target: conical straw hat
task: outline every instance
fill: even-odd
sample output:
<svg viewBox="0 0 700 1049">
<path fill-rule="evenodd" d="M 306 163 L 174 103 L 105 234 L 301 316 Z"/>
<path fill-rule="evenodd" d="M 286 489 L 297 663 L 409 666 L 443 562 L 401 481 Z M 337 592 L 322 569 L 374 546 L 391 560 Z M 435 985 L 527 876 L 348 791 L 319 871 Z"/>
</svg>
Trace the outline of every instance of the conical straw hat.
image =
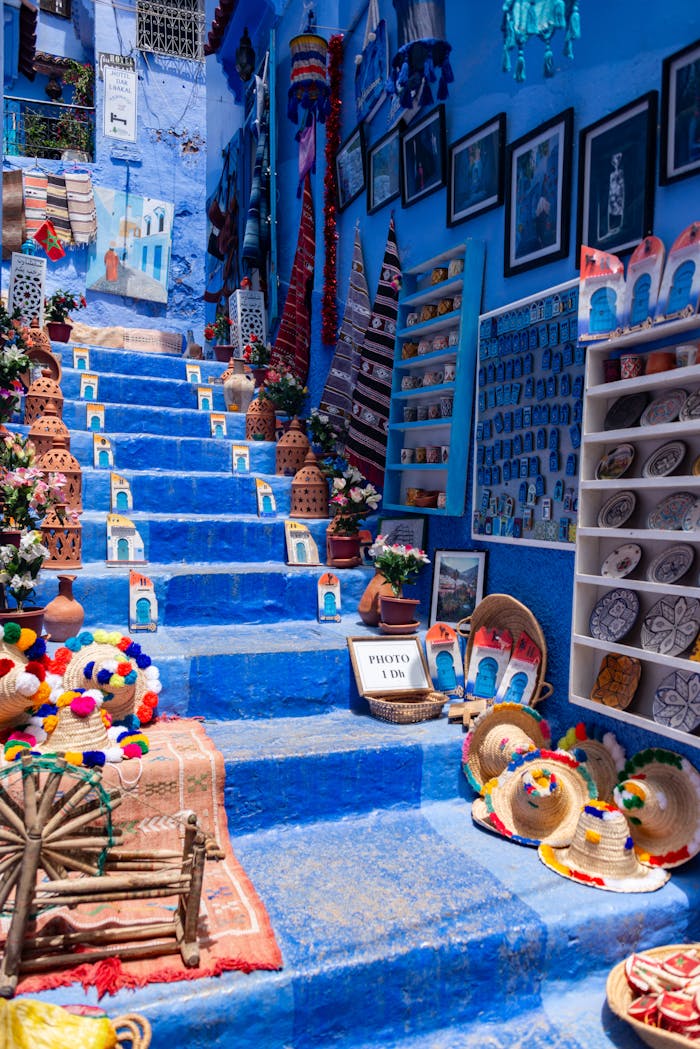
<svg viewBox="0 0 700 1049">
<path fill-rule="evenodd" d="M 585 763 L 596 785 L 598 800 L 612 802 L 614 788 L 618 781 L 618 776 L 625 763 L 625 751 L 613 733 L 608 731 L 604 732 L 595 727 L 585 725 L 581 722 L 571 727 L 558 743 L 558 749 L 568 750 L 577 760 Z"/>
<path fill-rule="evenodd" d="M 504 702 L 489 707 L 475 721 L 465 739 L 462 757 L 462 768 L 472 787 L 480 793 L 485 783 L 498 776 L 506 768 L 514 753 L 548 747 L 551 735 L 548 724 L 532 707 L 516 703 Z"/>
<path fill-rule="evenodd" d="M 9 661 L 15 665 L 0 676 L 0 729 L 11 727 L 21 721 L 24 713 L 31 703 L 31 697 L 36 693 L 41 680 L 25 670 L 28 662 L 27 656 L 17 645 L 0 640 L 0 661 Z M 0 627 L 0 638 L 2 634 L 2 627 Z"/>
<path fill-rule="evenodd" d="M 46 740 L 36 748 L 43 753 L 65 754 L 67 752 L 106 751 L 112 747 L 98 705 L 86 716 L 79 716 L 72 710 L 70 705 L 59 707 L 56 727 L 47 736 Z"/>
<path fill-rule="evenodd" d="M 482 797 L 475 799 L 472 806 L 472 817 L 476 823 L 520 844 L 539 846 L 543 841 L 560 847 L 571 843 L 581 807 L 596 796 L 596 788 L 587 769 L 564 751 L 535 750 L 516 755 L 501 775 L 485 784 Z"/>
<path fill-rule="evenodd" d="M 627 817 L 638 858 L 644 864 L 666 868 L 679 866 L 700 852 L 700 774 L 687 758 L 670 751 L 658 748 L 650 748 L 636 755 L 626 763 L 614 793 L 615 803 Z"/>
<path fill-rule="evenodd" d="M 666 871 L 645 866 L 638 861 L 626 818 L 620 810 L 607 802 L 591 801 L 581 809 L 571 846 L 560 848 L 547 844 L 539 845 L 538 855 L 546 866 L 562 876 L 592 887 L 613 892 L 650 892 L 659 888 L 671 877 Z"/>
<path fill-rule="evenodd" d="M 63 675 L 64 685 L 68 688 L 98 688 L 111 697 L 109 709 L 115 722 L 143 710 L 146 694 L 159 692 L 160 686 L 158 670 L 152 663 L 145 668 L 139 666 L 135 657 L 128 655 L 118 645 L 102 640 L 95 640 L 83 645 L 79 650 L 73 650 Z M 130 668 L 125 674 L 118 673 L 118 667 Z M 134 681 L 123 682 L 124 676 L 134 676 Z M 142 724 L 152 716 L 152 708 L 147 719 L 141 718 Z M 117 676 L 123 683 L 113 683 Z M 154 707 L 157 700 L 152 696 Z"/>
</svg>

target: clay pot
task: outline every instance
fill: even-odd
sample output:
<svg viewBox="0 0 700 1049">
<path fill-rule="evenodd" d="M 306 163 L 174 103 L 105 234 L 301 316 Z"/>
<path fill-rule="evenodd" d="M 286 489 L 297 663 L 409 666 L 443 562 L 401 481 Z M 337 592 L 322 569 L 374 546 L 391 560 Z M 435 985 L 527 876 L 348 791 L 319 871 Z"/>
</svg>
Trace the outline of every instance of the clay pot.
<svg viewBox="0 0 700 1049">
<path fill-rule="evenodd" d="M 246 414 L 254 395 L 254 381 L 252 377 L 246 370 L 243 360 L 231 358 L 228 370 L 222 375 L 224 399 L 228 411 L 237 411 Z"/>
<path fill-rule="evenodd" d="M 46 323 L 47 331 L 52 342 L 68 343 L 71 337 L 72 325 L 67 323 L 50 321 Z"/>
<path fill-rule="evenodd" d="M 354 567 L 361 563 L 360 548 L 360 535 L 335 535 L 328 531 L 327 538 L 329 553 L 328 561 L 330 565 L 337 568 Z"/>
<path fill-rule="evenodd" d="M 380 606 L 380 623 L 391 627 L 398 626 L 407 626 L 414 627 L 416 623 L 417 611 L 419 600 L 401 597 L 397 597 L 391 596 L 380 596 L 379 602 Z"/>
<path fill-rule="evenodd" d="M 84 608 L 73 595 L 72 587 L 76 576 L 63 574 L 58 576 L 58 595 L 46 605 L 44 612 L 44 627 L 50 640 L 56 642 L 64 642 L 69 638 L 77 635 L 84 623 Z"/>
<path fill-rule="evenodd" d="M 234 347 L 230 344 L 217 344 L 213 346 L 213 350 L 216 360 L 220 362 L 227 362 L 232 358 Z"/>
<path fill-rule="evenodd" d="M 377 571 L 368 584 L 360 600 L 358 607 L 358 612 L 363 622 L 369 626 L 377 626 L 380 621 L 380 596 L 392 596 L 393 591 L 390 583 Z"/>
<path fill-rule="evenodd" d="M 0 611 L 0 626 L 8 622 L 15 622 L 22 628 L 30 629 L 35 631 L 37 636 L 41 636 L 43 630 L 44 616 L 44 607 L 25 608 L 22 612 L 15 609 L 9 609 Z"/>
</svg>

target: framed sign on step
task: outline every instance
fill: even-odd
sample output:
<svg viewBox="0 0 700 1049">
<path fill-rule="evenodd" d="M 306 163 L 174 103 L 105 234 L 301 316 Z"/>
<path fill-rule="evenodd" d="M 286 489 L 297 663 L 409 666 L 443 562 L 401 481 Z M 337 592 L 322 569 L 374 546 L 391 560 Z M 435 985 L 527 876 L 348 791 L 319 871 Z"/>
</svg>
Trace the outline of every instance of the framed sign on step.
<svg viewBox="0 0 700 1049">
<path fill-rule="evenodd" d="M 423 648 L 417 635 L 399 638 L 362 636 L 347 638 L 353 670 L 358 690 L 364 697 L 402 695 L 431 690 L 433 685 Z"/>
</svg>

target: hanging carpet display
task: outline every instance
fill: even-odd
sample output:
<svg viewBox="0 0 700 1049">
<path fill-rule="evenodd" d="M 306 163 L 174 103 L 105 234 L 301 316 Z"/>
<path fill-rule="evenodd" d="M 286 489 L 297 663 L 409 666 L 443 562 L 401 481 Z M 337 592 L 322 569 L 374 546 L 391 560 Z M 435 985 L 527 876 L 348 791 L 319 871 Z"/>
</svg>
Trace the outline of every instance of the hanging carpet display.
<svg viewBox="0 0 700 1049">
<path fill-rule="evenodd" d="M 370 306 L 359 228 L 356 228 L 351 271 L 345 309 L 336 348 L 320 403 L 320 410 L 328 414 L 337 432 L 341 434 L 349 423 L 352 412 L 352 400 L 359 369 L 360 354 L 369 322 Z"/>
<path fill-rule="evenodd" d="M 315 255 L 315 223 L 310 178 L 307 174 L 304 183 L 301 216 L 298 239 L 287 296 L 277 336 L 271 354 L 270 367 L 274 369 L 285 367 L 291 370 L 301 382 L 305 383 L 308 376 L 311 326 L 311 297 L 314 279 Z"/>
<path fill-rule="evenodd" d="M 346 446 L 346 456 L 349 462 L 358 468 L 370 482 L 379 487 L 383 484 L 392 375 L 392 370 L 400 281 L 400 270 L 394 222 L 392 217 L 389 230 L 378 288 L 361 353 L 358 377 L 353 399 L 352 413 Z"/>
<path fill-rule="evenodd" d="M 28 237 L 33 237 L 46 220 L 47 216 L 47 196 L 48 178 L 47 173 L 37 168 L 23 171 L 23 182 L 26 232 Z"/>
<path fill-rule="evenodd" d="M 3 171 L 2 192 L 2 258 L 6 260 L 11 258 L 12 252 L 19 251 L 24 240 L 24 215 L 23 182 L 21 169 Z"/>
<path fill-rule="evenodd" d="M 434 100 L 431 85 L 438 81 L 437 100 L 445 100 L 448 95 L 448 84 L 455 80 L 449 59 L 451 46 L 445 38 L 445 0 L 393 0 L 397 18 L 398 49 L 392 59 L 387 89 L 390 93 L 396 94 L 402 109 L 413 109 L 417 101 L 419 106 L 431 105 Z"/>
<path fill-rule="evenodd" d="M 269 213 L 269 174 L 270 160 L 269 137 L 269 95 L 264 78 L 256 77 L 256 83 L 260 81 L 256 89 L 256 96 L 261 102 L 255 124 L 258 136 L 251 187 L 250 200 L 245 227 L 242 258 L 245 265 L 250 269 L 257 269 L 264 273 L 270 246 Z M 267 70 L 267 56 L 264 69 Z"/>
<path fill-rule="evenodd" d="M 65 173 L 65 181 L 69 219 L 74 244 L 86 244 L 96 239 L 97 233 L 97 219 L 95 201 L 90 173 L 86 172 L 74 171 Z"/>
<path fill-rule="evenodd" d="M 207 214 L 209 221 L 209 230 L 206 265 L 206 289 L 203 297 L 206 302 L 218 305 L 225 301 L 240 284 L 239 249 L 243 232 L 242 228 L 243 217 L 239 202 L 241 192 L 242 170 L 243 130 L 239 129 L 223 151 L 222 171 L 217 187 L 207 204 Z"/>
<path fill-rule="evenodd" d="M 73 237 L 69 217 L 65 176 L 58 174 L 48 174 L 46 216 L 54 227 L 59 240 L 65 245 L 73 244 Z"/>
</svg>

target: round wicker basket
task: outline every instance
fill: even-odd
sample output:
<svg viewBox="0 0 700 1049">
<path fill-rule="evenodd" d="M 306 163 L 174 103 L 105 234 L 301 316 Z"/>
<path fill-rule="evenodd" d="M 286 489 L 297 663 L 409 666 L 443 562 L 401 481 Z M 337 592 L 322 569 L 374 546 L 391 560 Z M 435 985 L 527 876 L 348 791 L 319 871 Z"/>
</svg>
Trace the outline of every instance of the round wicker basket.
<svg viewBox="0 0 700 1049">
<path fill-rule="evenodd" d="M 625 972 L 625 961 L 623 960 L 611 970 L 607 980 L 606 989 L 607 1001 L 612 1012 L 631 1026 L 640 1038 L 647 1044 L 658 1049 L 691 1049 L 698 1046 L 698 1042 L 677 1033 L 660 1029 L 644 1023 L 628 1015 L 628 1007 L 638 996 L 628 983 Z M 690 947 L 700 948 L 700 943 L 667 945 L 641 952 L 651 959 L 660 960 Z"/>
<path fill-rule="evenodd" d="M 120 1049 L 148 1049 L 151 1043 L 152 1031 L 150 1023 L 142 1014 L 131 1013 L 118 1016 L 111 1021 L 117 1036 L 117 1041 Z"/>
<path fill-rule="evenodd" d="M 435 691 L 429 691 L 404 698 L 375 696 L 371 698 L 367 697 L 371 714 L 378 719 L 397 724 L 411 724 L 440 717 L 443 708 L 447 700 L 447 696 L 443 693 Z"/>
</svg>

